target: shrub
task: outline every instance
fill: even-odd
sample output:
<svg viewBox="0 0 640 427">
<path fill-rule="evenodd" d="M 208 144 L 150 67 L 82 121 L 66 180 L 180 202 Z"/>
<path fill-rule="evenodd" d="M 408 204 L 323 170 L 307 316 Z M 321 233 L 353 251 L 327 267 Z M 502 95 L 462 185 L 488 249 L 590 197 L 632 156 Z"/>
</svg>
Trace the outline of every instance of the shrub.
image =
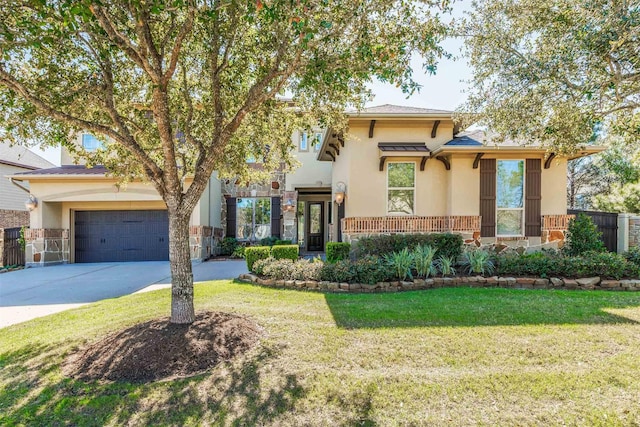
<svg viewBox="0 0 640 427">
<path fill-rule="evenodd" d="M 275 261 L 275 258 L 271 257 L 269 257 L 264 259 L 260 259 L 254 262 L 252 271 L 256 274 L 261 276 L 264 275 L 264 268 Z"/>
<path fill-rule="evenodd" d="M 347 283 L 355 283 L 374 284 L 392 279 L 388 269 L 379 257 L 373 256 L 366 256 L 355 261 L 345 260 L 341 260 L 334 263 L 325 263 L 320 273 L 320 279 L 325 281 Z"/>
<path fill-rule="evenodd" d="M 274 245 L 290 245 L 292 244 L 292 240 L 282 240 L 276 239 Z"/>
<path fill-rule="evenodd" d="M 446 276 L 455 275 L 456 271 L 454 267 L 455 263 L 455 258 L 448 256 L 441 256 L 436 260 L 436 266 L 438 270 L 443 275 L 441 276 Z"/>
<path fill-rule="evenodd" d="M 270 236 L 268 237 L 262 238 L 260 241 L 260 245 L 263 246 L 274 246 L 279 240 L 279 238 L 274 236 Z"/>
<path fill-rule="evenodd" d="M 404 280 L 408 278 L 412 278 L 411 270 L 413 266 L 414 260 L 413 253 L 411 252 L 405 247 L 405 248 L 398 252 L 394 252 L 390 254 L 385 255 L 384 258 L 385 261 L 393 272 L 395 277 L 400 280 Z"/>
<path fill-rule="evenodd" d="M 299 257 L 299 247 L 296 245 L 274 245 L 271 249 L 272 256 L 276 259 L 289 259 L 293 261 L 297 260 Z"/>
<path fill-rule="evenodd" d="M 248 270 L 254 272 L 253 267 L 255 262 L 261 259 L 265 259 L 271 256 L 271 248 L 267 246 L 257 246 L 253 247 L 247 247 L 245 250 L 245 257 L 247 264 Z"/>
<path fill-rule="evenodd" d="M 245 256 L 245 250 L 246 248 L 244 246 L 238 245 L 234 250 L 232 254 L 232 257 L 237 258 L 244 258 Z"/>
<path fill-rule="evenodd" d="M 314 262 L 304 259 L 293 261 L 290 259 L 281 259 L 270 258 L 256 262 L 257 268 L 261 270 L 263 275 L 277 280 L 320 280 L 320 270 L 321 272 L 323 265 L 321 262 Z"/>
<path fill-rule="evenodd" d="M 579 213 L 575 219 L 570 220 L 566 237 L 566 243 L 562 251 L 571 256 L 581 255 L 587 252 L 602 252 L 607 251 L 601 239 L 602 233 L 597 230 L 597 226 L 593 222 L 590 217 L 583 213 Z"/>
<path fill-rule="evenodd" d="M 498 257 L 498 275 L 510 275 L 525 276 L 529 275 L 543 277 L 562 277 L 575 278 L 597 276 L 604 278 L 619 279 L 625 277 L 638 277 L 640 268 L 632 262 L 627 261 L 624 256 L 607 252 L 588 252 L 580 256 L 571 257 L 560 254 L 539 252 L 521 255 L 513 254 Z"/>
<path fill-rule="evenodd" d="M 406 234 L 382 235 L 360 238 L 357 244 L 354 248 L 354 252 L 357 258 L 367 255 L 383 256 L 394 252 L 398 252 L 405 248 L 412 250 L 416 247 L 426 245 L 434 247 L 441 256 L 451 257 L 456 259 L 462 254 L 463 240 L 461 235 L 449 233 L 434 233 L 430 234 Z"/>
<path fill-rule="evenodd" d="M 462 263 L 463 268 L 469 273 L 480 274 L 484 275 L 493 273 L 495 269 L 494 263 L 491 259 L 489 252 L 482 250 L 470 250 L 464 253 L 464 259 Z"/>
<path fill-rule="evenodd" d="M 630 262 L 634 264 L 638 267 L 640 268 L 640 247 L 633 247 L 628 251 L 624 254 L 625 258 Z"/>
<path fill-rule="evenodd" d="M 433 261 L 434 257 L 437 252 L 437 249 L 431 246 L 427 245 L 419 245 L 414 249 L 413 254 L 416 272 L 418 277 L 428 277 L 433 271 Z"/>
<path fill-rule="evenodd" d="M 236 238 L 230 237 L 226 237 L 221 241 L 220 250 L 220 254 L 224 256 L 228 256 L 232 255 L 234 251 L 239 244 Z"/>
<path fill-rule="evenodd" d="M 341 260 L 348 259 L 351 247 L 350 243 L 344 242 L 328 242 L 326 245 L 326 258 L 328 263 L 334 263 Z"/>
</svg>

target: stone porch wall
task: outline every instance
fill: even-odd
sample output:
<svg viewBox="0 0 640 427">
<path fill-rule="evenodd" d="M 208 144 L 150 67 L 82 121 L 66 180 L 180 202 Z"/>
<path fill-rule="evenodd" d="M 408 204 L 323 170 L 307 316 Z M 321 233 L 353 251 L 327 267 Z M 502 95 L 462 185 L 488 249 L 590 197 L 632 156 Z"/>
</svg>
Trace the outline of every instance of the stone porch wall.
<svg viewBox="0 0 640 427">
<path fill-rule="evenodd" d="M 191 259 L 195 261 L 202 261 L 206 260 L 212 256 L 219 254 L 223 231 L 221 228 L 216 228 L 208 226 L 190 226 L 190 235 L 189 240 L 191 255 Z"/>
<path fill-rule="evenodd" d="M 25 263 L 27 267 L 40 267 L 44 266 L 68 263 L 70 258 L 69 229 L 27 229 L 25 232 L 25 241 L 26 245 L 25 252 Z"/>
<path fill-rule="evenodd" d="M 636 247 L 640 247 L 640 216 L 634 216 L 629 216 L 629 220 L 628 229 L 629 248 Z"/>
</svg>

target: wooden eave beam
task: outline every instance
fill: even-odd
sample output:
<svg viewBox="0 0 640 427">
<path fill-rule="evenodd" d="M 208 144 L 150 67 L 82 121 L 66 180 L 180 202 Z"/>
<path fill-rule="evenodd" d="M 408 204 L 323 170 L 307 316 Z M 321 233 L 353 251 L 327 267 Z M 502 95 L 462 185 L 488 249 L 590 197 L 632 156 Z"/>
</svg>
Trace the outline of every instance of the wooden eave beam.
<svg viewBox="0 0 640 427">
<path fill-rule="evenodd" d="M 447 170 L 450 170 L 451 168 L 450 162 L 448 158 L 444 156 L 437 156 L 436 159 L 442 162 Z"/>
<path fill-rule="evenodd" d="M 376 122 L 376 120 L 371 120 L 370 122 L 369 133 L 369 137 L 370 139 L 373 138 L 374 134 L 374 130 Z"/>
<path fill-rule="evenodd" d="M 431 138 L 435 138 L 436 136 L 438 127 L 441 121 L 439 120 L 435 120 L 432 127 L 431 134 Z"/>
<path fill-rule="evenodd" d="M 423 156 L 420 165 L 420 171 L 424 171 L 425 170 L 425 166 L 427 161 L 429 157 L 427 156 Z"/>
<path fill-rule="evenodd" d="M 549 169 L 551 165 L 552 160 L 556 157 L 556 153 L 551 153 L 547 159 L 546 160 L 544 164 L 544 169 Z"/>
<path fill-rule="evenodd" d="M 484 154 L 485 153 L 477 153 L 473 163 L 473 169 L 477 169 L 479 165 L 479 163 Z"/>
<path fill-rule="evenodd" d="M 326 150 L 325 153 L 331 157 L 333 162 L 335 162 L 336 159 L 334 154 L 330 151 Z"/>
<path fill-rule="evenodd" d="M 387 156 L 381 156 L 380 158 L 379 167 L 379 171 L 384 171 L 384 167 Z"/>
<path fill-rule="evenodd" d="M 338 137 L 337 139 L 339 142 L 341 146 L 341 147 L 345 148 L 344 147 L 345 142 L 343 137 Z"/>
</svg>

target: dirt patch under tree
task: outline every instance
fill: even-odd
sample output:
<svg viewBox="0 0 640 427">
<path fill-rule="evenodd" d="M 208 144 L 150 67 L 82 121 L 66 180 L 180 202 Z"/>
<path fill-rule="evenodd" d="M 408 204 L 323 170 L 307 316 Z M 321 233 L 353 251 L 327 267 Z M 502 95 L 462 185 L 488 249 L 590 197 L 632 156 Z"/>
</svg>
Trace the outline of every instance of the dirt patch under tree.
<svg viewBox="0 0 640 427">
<path fill-rule="evenodd" d="M 135 325 L 129 328 L 109 335 L 70 355 L 65 361 L 63 369 L 68 376 L 84 380 L 136 381 L 150 381 L 175 377 L 185 377 L 205 371 L 250 349 L 256 344 L 262 334 L 262 329 L 250 319 L 234 314 L 218 312 L 201 312 L 196 315 L 196 321 L 189 325 L 178 325 L 169 323 L 168 318 L 162 318 Z"/>
</svg>

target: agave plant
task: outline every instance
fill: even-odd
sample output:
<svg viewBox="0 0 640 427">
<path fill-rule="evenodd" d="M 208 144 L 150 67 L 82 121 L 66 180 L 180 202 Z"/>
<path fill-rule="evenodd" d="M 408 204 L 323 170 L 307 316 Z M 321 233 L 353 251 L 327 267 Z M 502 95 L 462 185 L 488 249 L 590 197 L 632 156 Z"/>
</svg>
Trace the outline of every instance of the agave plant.
<svg viewBox="0 0 640 427">
<path fill-rule="evenodd" d="M 438 249 L 428 245 L 419 245 L 414 249 L 413 254 L 417 276 L 422 277 L 428 277 L 433 271 L 433 260 L 435 255 Z"/>
<path fill-rule="evenodd" d="M 395 276 L 400 280 L 404 280 L 408 278 L 412 278 L 411 269 L 413 265 L 414 259 L 413 253 L 409 252 L 408 248 L 404 248 L 404 249 L 398 252 L 394 252 L 385 256 L 384 259 L 391 269 L 393 269 Z"/>
<path fill-rule="evenodd" d="M 443 276 L 455 275 L 456 273 L 454 266 L 455 264 L 455 257 L 440 256 L 436 262 L 437 267 Z"/>
<path fill-rule="evenodd" d="M 484 275 L 493 273 L 495 266 L 491 259 L 491 255 L 487 251 L 481 250 L 474 250 L 465 252 L 464 257 L 462 264 L 465 269 L 470 273 L 479 274 Z"/>
</svg>

